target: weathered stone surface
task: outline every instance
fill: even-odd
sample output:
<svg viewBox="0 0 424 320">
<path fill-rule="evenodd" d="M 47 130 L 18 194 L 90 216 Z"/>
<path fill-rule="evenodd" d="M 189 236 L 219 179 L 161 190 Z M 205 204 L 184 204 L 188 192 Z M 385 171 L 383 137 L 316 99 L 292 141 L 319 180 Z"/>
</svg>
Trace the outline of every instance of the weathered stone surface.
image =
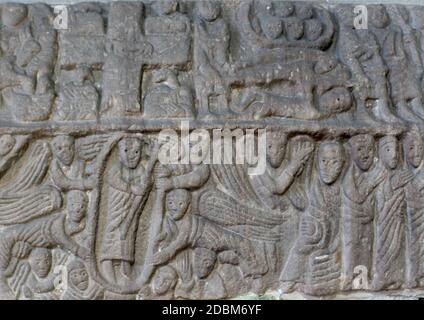
<svg viewBox="0 0 424 320">
<path fill-rule="evenodd" d="M 146 2 L 80 3 L 67 6 L 67 26 L 58 28 L 57 15 L 49 4 L 0 3 L 0 298 L 11 299 L 214 299 L 266 294 L 279 298 L 415 298 L 424 294 L 424 105 L 424 6 L 367 5 L 368 26 L 362 29 L 356 25 L 358 14 L 354 5 L 260 0 L 226 1 L 190 1 L 162 0 Z M 264 159 L 264 171 L 252 175 L 252 162 L 234 161 L 240 154 L 240 141 L 247 146 L 249 138 L 257 150 L 257 160 Z M 199 138 L 212 137 L 235 153 L 218 160 L 214 143 L 199 149 Z M 174 163 L 163 162 L 164 148 L 180 146 Z M 168 141 L 161 140 L 165 129 L 172 130 Z M 233 135 L 227 144 L 226 133 Z"/>
</svg>

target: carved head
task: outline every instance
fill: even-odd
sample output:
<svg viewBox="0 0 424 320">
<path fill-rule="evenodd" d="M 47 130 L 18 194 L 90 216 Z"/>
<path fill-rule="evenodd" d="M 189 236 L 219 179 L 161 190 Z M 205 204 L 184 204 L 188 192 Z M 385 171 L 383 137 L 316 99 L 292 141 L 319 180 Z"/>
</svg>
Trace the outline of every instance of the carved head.
<svg viewBox="0 0 424 320">
<path fill-rule="evenodd" d="M 74 159 L 75 153 L 75 141 L 73 137 L 66 135 L 61 135 L 56 137 L 55 137 L 52 142 L 52 150 L 55 157 L 63 164 L 67 166 L 71 165 Z"/>
<path fill-rule="evenodd" d="M 33 249 L 29 258 L 29 262 L 34 273 L 40 278 L 46 278 L 49 273 L 51 269 L 52 263 L 52 258 L 51 251 L 47 249 L 43 248 L 37 248 Z"/>
<path fill-rule="evenodd" d="M 8 154 L 13 148 L 15 146 L 16 140 L 13 136 L 7 134 L 0 136 L 0 156 L 4 156 Z"/>
<path fill-rule="evenodd" d="M 198 278 L 201 279 L 208 277 L 213 270 L 214 269 L 217 258 L 217 256 L 215 252 L 211 250 L 204 248 L 196 248 L 194 251 L 194 268 Z"/>
<path fill-rule="evenodd" d="M 296 14 L 299 18 L 303 20 L 310 19 L 312 18 L 314 14 L 314 10 L 312 6 L 308 4 L 301 4 L 303 5 L 298 5 L 296 8 Z"/>
<path fill-rule="evenodd" d="M 1 20 L 3 24 L 9 27 L 14 27 L 20 24 L 27 17 L 28 13 L 28 11 L 26 5 L 14 3 L 8 3 L 3 5 L 2 11 Z"/>
<path fill-rule="evenodd" d="M 303 37 L 304 32 L 303 21 L 296 17 L 291 17 L 285 20 L 285 29 L 289 40 L 298 40 Z"/>
<path fill-rule="evenodd" d="M 68 192 L 67 197 L 67 210 L 69 219 L 74 222 L 79 223 L 86 215 L 87 208 L 88 202 L 88 198 L 86 194 L 84 192 L 76 190 L 73 190 Z"/>
<path fill-rule="evenodd" d="M 324 30 L 323 27 L 322 23 L 317 19 L 310 19 L 304 22 L 305 26 L 304 25 L 304 30 L 307 40 L 312 41 L 314 41 L 318 39 L 322 34 Z"/>
<path fill-rule="evenodd" d="M 167 194 L 166 199 L 166 205 L 167 213 L 171 216 L 173 220 L 178 220 L 182 218 L 185 214 L 187 210 L 190 203 L 190 194 L 187 190 L 183 189 L 174 189 Z"/>
<path fill-rule="evenodd" d="M 173 0 L 157 0 L 159 1 L 155 1 L 152 6 L 157 14 L 162 15 L 168 15 L 173 13 L 177 11 L 178 3 L 177 1 Z"/>
<path fill-rule="evenodd" d="M 323 93 L 319 98 L 320 109 L 325 112 L 332 113 L 337 113 L 349 110 L 353 104 L 353 99 L 351 93 L 346 88 L 342 87 L 335 87 Z"/>
<path fill-rule="evenodd" d="M 197 6 L 197 10 L 199 17 L 205 20 L 210 22 L 215 20 L 219 17 L 221 13 L 221 9 L 219 3 L 216 1 L 204 0 L 206 1 L 197 1 L 196 6 Z"/>
<path fill-rule="evenodd" d="M 408 164 L 409 165 L 415 168 L 419 167 L 423 159 L 424 152 L 423 145 L 423 141 L 419 134 L 411 132 L 410 131 L 405 137 L 403 145 L 404 149 L 404 153 Z"/>
<path fill-rule="evenodd" d="M 341 144 L 336 142 L 324 142 L 319 146 L 317 159 L 318 163 L 318 171 L 321 181 L 329 185 L 333 184 L 337 180 L 340 175 L 343 168 L 344 162 L 344 152 L 343 148 Z"/>
<path fill-rule="evenodd" d="M 371 135 L 367 134 L 360 134 L 351 138 L 349 141 L 352 156 L 355 163 L 361 170 L 365 171 L 369 170 L 373 163 L 375 154 L 375 146 L 374 148 L 375 143 L 374 139 Z"/>
<path fill-rule="evenodd" d="M 287 135 L 283 132 L 279 130 L 267 130 L 266 134 L 267 160 L 270 165 L 275 168 L 280 166 L 284 158 L 286 151 L 287 139 Z"/>
<path fill-rule="evenodd" d="M 120 141 L 118 145 L 119 149 L 120 162 L 126 167 L 130 169 L 135 169 L 140 162 L 142 149 L 142 143 L 140 139 L 136 138 L 125 138 Z"/>
<path fill-rule="evenodd" d="M 386 168 L 390 169 L 394 169 L 397 167 L 398 163 L 399 152 L 398 147 L 398 142 L 395 136 L 385 136 L 379 140 L 379 155 L 382 162 Z"/>
<path fill-rule="evenodd" d="M 337 67 L 338 63 L 337 59 L 331 56 L 323 55 L 321 55 L 317 60 L 317 61 L 314 67 L 314 71 L 319 74 L 324 74 L 329 72 L 333 70 Z"/>
<path fill-rule="evenodd" d="M 375 4 L 377 5 L 373 5 L 367 6 L 368 10 L 369 19 L 368 19 L 375 28 L 386 28 L 390 23 L 390 18 L 388 13 L 384 5 L 380 4 Z"/>
<path fill-rule="evenodd" d="M 177 273 L 176 272 L 172 267 L 168 266 L 163 266 L 158 269 L 154 277 L 152 282 L 152 286 L 153 292 L 157 295 L 162 295 L 174 289 L 177 283 L 178 277 Z"/>
<path fill-rule="evenodd" d="M 279 1 L 273 1 L 272 4 L 273 11 L 274 15 L 284 18 L 285 17 L 287 17 L 293 14 L 295 8 L 293 4 L 289 2 Z"/>
<path fill-rule="evenodd" d="M 69 263 L 67 267 L 68 271 L 68 278 L 71 284 L 75 287 L 82 291 L 84 291 L 88 289 L 89 283 L 89 277 L 88 272 L 85 266 L 81 261 L 77 260 L 74 260 L 70 263 Z"/>
</svg>

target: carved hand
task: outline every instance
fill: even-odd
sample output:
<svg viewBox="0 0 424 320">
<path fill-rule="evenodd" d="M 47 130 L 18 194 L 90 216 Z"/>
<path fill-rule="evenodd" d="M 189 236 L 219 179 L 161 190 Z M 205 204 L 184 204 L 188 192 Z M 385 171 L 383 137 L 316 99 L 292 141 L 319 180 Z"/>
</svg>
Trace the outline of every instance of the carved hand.
<svg viewBox="0 0 424 320">
<path fill-rule="evenodd" d="M 174 186 L 172 178 L 167 178 L 161 177 L 156 179 L 156 188 L 165 191 L 171 190 Z"/>
<path fill-rule="evenodd" d="M 301 236 L 304 240 L 304 242 L 309 244 L 314 243 L 315 243 L 319 240 L 321 232 L 320 231 L 319 224 L 316 223 L 313 219 L 309 218 L 303 218 L 301 222 L 300 228 L 300 232 Z"/>
</svg>

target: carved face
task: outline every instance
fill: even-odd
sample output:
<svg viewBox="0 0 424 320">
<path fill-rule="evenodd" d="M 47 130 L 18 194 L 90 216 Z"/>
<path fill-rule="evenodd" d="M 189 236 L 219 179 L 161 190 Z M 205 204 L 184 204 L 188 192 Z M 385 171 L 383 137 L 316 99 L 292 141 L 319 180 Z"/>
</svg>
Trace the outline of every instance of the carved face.
<svg viewBox="0 0 424 320">
<path fill-rule="evenodd" d="M 198 1 L 197 3 L 197 7 L 198 13 L 200 17 L 207 21 L 211 21 L 215 20 L 220 16 L 221 12 L 221 10 L 219 4 L 215 1 Z"/>
<path fill-rule="evenodd" d="M 213 270 L 216 262 L 216 254 L 212 250 L 200 248 L 196 248 L 195 251 L 194 267 L 198 278 L 201 279 L 208 277 Z"/>
<path fill-rule="evenodd" d="M 353 159 L 356 164 L 360 169 L 365 171 L 369 170 L 373 163 L 374 158 L 375 154 L 374 142 L 371 137 L 368 139 L 362 139 L 351 143 L 351 148 Z"/>
<path fill-rule="evenodd" d="M 153 3 L 154 9 L 159 15 L 168 15 L 176 11 L 177 9 L 177 5 L 178 5 L 177 1 L 171 0 L 160 0 Z"/>
<path fill-rule="evenodd" d="M 319 99 L 320 108 L 322 111 L 332 113 L 345 111 L 351 108 L 353 102 L 352 97 L 350 93 L 346 88 L 340 87 L 335 87 L 321 95 Z"/>
<path fill-rule="evenodd" d="M 20 24 L 27 16 L 28 12 L 26 6 L 21 4 L 5 4 L 3 7 L 2 12 L 1 19 L 2 17 L 3 24 L 9 27 L 14 27 Z"/>
<path fill-rule="evenodd" d="M 75 145 L 74 138 L 69 136 L 59 136 L 54 139 L 52 143 L 52 148 L 54 156 L 63 164 L 67 166 L 71 165 L 74 159 L 75 151 Z"/>
<path fill-rule="evenodd" d="M 423 147 L 423 142 L 419 139 L 408 139 L 408 140 L 405 145 L 406 161 L 407 159 L 408 164 L 416 168 L 421 164 L 423 157 L 424 150 Z"/>
<path fill-rule="evenodd" d="M 329 185 L 335 182 L 339 176 L 342 170 L 344 162 L 342 149 L 341 145 L 334 143 L 328 143 L 320 146 L 318 153 L 318 168 L 319 174 L 321 179 L 324 183 Z"/>
<path fill-rule="evenodd" d="M 394 169 L 397 167 L 398 161 L 398 146 L 397 142 L 393 141 L 394 142 L 388 142 L 381 146 L 380 149 L 380 158 L 383 163 L 386 167 L 390 169 Z"/>
<path fill-rule="evenodd" d="M 68 216 L 71 220 L 75 222 L 79 222 L 85 217 L 87 208 L 87 199 L 86 194 L 80 191 L 71 191 L 68 193 L 68 197 L 67 206 Z"/>
<path fill-rule="evenodd" d="M 329 72 L 333 70 L 337 67 L 338 63 L 338 62 L 335 58 L 326 56 L 320 56 L 315 64 L 314 71 L 319 74 L 324 74 Z"/>
<path fill-rule="evenodd" d="M 119 154 L 121 163 L 126 167 L 130 169 L 135 169 L 140 162 L 141 156 L 141 149 L 142 143 L 139 139 L 135 138 L 127 138 L 119 141 Z"/>
<path fill-rule="evenodd" d="M 37 248 L 32 251 L 29 261 L 32 269 L 35 274 L 40 278 L 46 278 L 49 273 L 51 269 L 52 263 L 52 258 L 51 253 L 49 250 L 42 248 Z"/>
<path fill-rule="evenodd" d="M 84 266 L 81 268 L 75 268 L 69 271 L 69 280 L 72 284 L 73 285 L 80 290 L 83 291 L 87 290 L 89 285 L 89 276 L 87 271 Z"/>
<path fill-rule="evenodd" d="M 158 271 L 156 276 L 153 281 L 153 290 L 156 295 L 162 295 L 168 292 L 175 287 L 177 280 L 177 276 L 174 270 L 169 267 L 163 267 L 158 270 Z"/>
<path fill-rule="evenodd" d="M 14 137 L 10 135 L 4 135 L 0 137 L 0 156 L 4 156 L 8 154 L 13 148 L 15 145 L 16 141 Z"/>
<path fill-rule="evenodd" d="M 287 17 L 293 14 L 294 10 L 294 6 L 292 3 L 280 1 L 274 1 L 273 0 L 272 5 L 274 12 L 275 15 L 281 17 Z"/>
<path fill-rule="evenodd" d="M 189 192 L 183 189 L 177 189 L 168 193 L 166 199 L 166 208 L 168 213 L 172 218 L 174 220 L 178 220 L 182 218 L 186 212 L 190 202 L 190 196 Z"/>
<path fill-rule="evenodd" d="M 272 167 L 276 168 L 280 166 L 284 158 L 286 149 L 287 139 L 286 135 L 275 132 L 267 132 L 267 137 L 266 141 L 267 147 L 267 161 Z"/>
<path fill-rule="evenodd" d="M 369 20 L 375 28 L 386 28 L 390 23 L 390 18 L 386 9 L 383 5 L 373 5 L 368 7 L 369 16 Z"/>
<path fill-rule="evenodd" d="M 299 19 L 296 17 L 291 17 L 286 20 L 285 24 L 285 28 L 289 39 L 292 40 L 296 40 L 300 39 L 303 35 L 304 31 L 303 22 Z"/>
<path fill-rule="evenodd" d="M 273 17 L 269 17 L 262 25 L 262 29 L 266 37 L 271 40 L 276 39 L 280 36 L 283 30 L 283 27 L 282 22 L 277 19 L 274 19 Z"/>
<path fill-rule="evenodd" d="M 316 40 L 322 35 L 323 31 L 323 26 L 321 22 L 319 20 L 315 19 L 311 19 L 306 21 L 305 22 L 305 32 L 306 38 L 310 41 L 314 41 Z"/>
<path fill-rule="evenodd" d="M 296 13 L 299 18 L 303 20 L 310 19 L 313 17 L 314 13 L 312 6 L 308 5 L 301 5 L 296 8 Z"/>
</svg>

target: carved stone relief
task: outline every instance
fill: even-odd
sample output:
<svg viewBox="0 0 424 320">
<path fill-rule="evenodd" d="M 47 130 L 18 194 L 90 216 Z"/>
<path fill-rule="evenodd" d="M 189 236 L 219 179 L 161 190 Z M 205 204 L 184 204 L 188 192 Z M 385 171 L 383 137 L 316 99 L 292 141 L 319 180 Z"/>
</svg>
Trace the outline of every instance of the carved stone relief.
<svg viewBox="0 0 424 320">
<path fill-rule="evenodd" d="M 209 1 L 158 0 L 141 2 L 79 3 L 67 6 L 67 27 L 57 29 L 53 7 L 45 4 L 0 4 L 0 297 L 6 299 L 220 299 L 273 292 L 283 297 L 298 293 L 310 298 L 348 296 L 356 292 L 424 296 L 424 276 L 424 6 L 368 5 L 368 29 L 356 28 L 354 6 L 265 0 Z M 179 147 L 187 140 L 188 149 L 199 147 L 198 138 L 214 138 L 218 130 L 218 145 L 228 145 L 223 133 L 230 132 L 231 157 L 215 162 L 215 141 L 187 157 L 187 150 L 177 148 L 176 162 L 163 162 L 163 146 Z M 239 156 L 240 141 L 247 144 L 251 137 L 257 162 L 263 156 L 264 171 L 252 175 L 252 163 L 232 161 Z M 174 132 L 173 141 L 162 140 L 165 129 Z"/>
</svg>

